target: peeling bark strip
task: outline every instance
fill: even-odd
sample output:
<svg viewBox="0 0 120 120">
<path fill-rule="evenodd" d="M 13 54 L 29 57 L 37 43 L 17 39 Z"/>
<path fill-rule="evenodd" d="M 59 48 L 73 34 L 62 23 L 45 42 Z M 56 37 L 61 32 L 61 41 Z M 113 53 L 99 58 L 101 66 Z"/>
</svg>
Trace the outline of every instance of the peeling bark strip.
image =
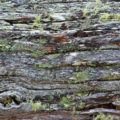
<svg viewBox="0 0 120 120">
<path fill-rule="evenodd" d="M 42 120 L 95 120 L 102 120 L 113 120 L 120 120 L 120 22 L 113 20 L 104 22 L 100 21 L 100 17 L 105 13 L 113 14 L 120 13 L 120 2 L 111 1 L 107 2 L 111 9 L 103 7 L 103 2 L 96 3 L 91 0 L 93 6 L 97 6 L 96 11 L 90 6 L 89 10 L 86 13 L 84 7 L 91 1 L 75 0 L 50 0 L 46 1 L 38 0 L 0 0 L 0 120 Z M 104 5 L 106 5 L 105 1 Z M 118 21 L 119 15 L 117 19 Z"/>
</svg>

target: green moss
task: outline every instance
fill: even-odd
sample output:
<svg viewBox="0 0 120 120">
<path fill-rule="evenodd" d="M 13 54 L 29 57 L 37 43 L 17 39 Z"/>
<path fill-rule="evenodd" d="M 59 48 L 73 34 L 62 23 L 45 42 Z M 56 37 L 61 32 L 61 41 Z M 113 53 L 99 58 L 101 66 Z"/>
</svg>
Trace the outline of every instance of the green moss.
<svg viewBox="0 0 120 120">
<path fill-rule="evenodd" d="M 95 0 L 95 1 L 98 6 L 102 6 L 102 4 L 101 0 Z"/>
<path fill-rule="evenodd" d="M 83 109 L 85 107 L 85 103 L 84 102 L 80 102 L 80 104 L 78 106 L 79 109 Z"/>
<path fill-rule="evenodd" d="M 12 51 L 21 50 L 25 49 L 25 46 L 19 43 L 15 43 L 11 48 Z"/>
<path fill-rule="evenodd" d="M 60 101 L 60 105 L 64 105 L 65 108 L 68 108 L 74 104 L 71 100 L 72 100 L 71 96 L 66 95 L 68 96 L 62 97 L 62 99 Z"/>
<path fill-rule="evenodd" d="M 102 113 L 99 113 L 95 118 L 94 116 L 93 120 L 113 120 L 113 116 L 109 115 L 106 115 Z"/>
<path fill-rule="evenodd" d="M 7 27 L 3 26 L 5 27 L 2 27 L 2 29 L 3 31 L 7 30 Z"/>
<path fill-rule="evenodd" d="M 39 5 L 34 5 L 34 8 L 32 9 L 37 10 L 38 6 Z"/>
<path fill-rule="evenodd" d="M 105 21 L 110 21 L 110 20 L 112 16 L 108 13 L 104 13 L 101 17 L 100 15 L 100 21 L 107 22 Z"/>
<path fill-rule="evenodd" d="M 38 26 L 38 24 L 42 23 L 42 19 L 46 18 L 50 19 L 52 17 L 53 13 L 49 14 L 50 15 L 43 13 L 45 14 L 39 14 L 35 19 L 32 25 L 32 29 L 33 28 Z M 36 10 L 36 7 L 35 8 Z"/>
<path fill-rule="evenodd" d="M 90 94 L 88 93 L 77 93 L 77 97 L 78 96 L 83 99 Z"/>
<path fill-rule="evenodd" d="M 25 51 L 32 52 L 32 48 L 24 45 L 20 43 L 17 43 L 13 44 L 13 45 L 10 50 L 13 51 Z"/>
<path fill-rule="evenodd" d="M 45 110 L 47 106 L 46 104 L 42 104 L 42 102 L 38 101 L 34 103 L 33 100 L 30 100 L 30 104 L 31 104 L 34 111 L 40 110 L 38 109 L 41 108 L 43 110 Z"/>
<path fill-rule="evenodd" d="M 8 42 L 6 41 L 0 41 L 0 50 L 4 51 L 8 51 L 10 48 L 10 46 Z"/>
<path fill-rule="evenodd" d="M 90 78 L 89 72 L 86 70 L 81 72 L 76 72 L 74 75 L 75 79 L 76 77 L 75 83 L 87 80 Z"/>
<path fill-rule="evenodd" d="M 120 21 L 120 13 L 116 13 L 118 14 L 114 14 L 114 19 Z"/>
<path fill-rule="evenodd" d="M 54 100 L 54 96 L 50 95 L 49 98 L 50 101 Z"/>
<path fill-rule="evenodd" d="M 120 78 L 120 76 L 119 72 L 115 71 L 117 72 L 111 72 L 113 71 L 107 73 L 103 73 L 103 80 L 116 80 Z"/>
<path fill-rule="evenodd" d="M 41 50 L 40 49 L 32 51 L 31 55 L 32 57 L 36 57 L 36 58 L 41 56 L 47 53 L 47 51 Z"/>
<path fill-rule="evenodd" d="M 116 102 L 118 104 L 120 104 L 120 99 L 117 99 Z"/>
<path fill-rule="evenodd" d="M 32 41 L 35 43 L 39 43 L 37 44 L 42 45 L 46 43 L 46 40 L 42 39 L 40 39 Z"/>
<path fill-rule="evenodd" d="M 32 27 L 33 28 L 39 24 L 40 24 L 42 16 L 42 14 L 39 14 L 35 19 L 33 24 Z"/>
<path fill-rule="evenodd" d="M 103 16 L 102 14 L 99 19 L 101 19 L 99 20 L 103 22 L 112 21 L 120 21 L 120 13 L 116 14 L 104 13 L 103 12 Z"/>
<path fill-rule="evenodd" d="M 42 62 L 38 63 L 37 65 L 35 64 L 36 67 L 43 68 L 53 68 L 53 66 L 48 64 L 49 63 L 40 63 Z"/>
<path fill-rule="evenodd" d="M 83 16 L 88 17 L 90 15 L 96 15 L 102 10 L 108 10 L 109 8 L 110 7 L 106 4 L 103 4 L 101 0 L 93 0 L 96 2 L 88 2 L 86 6 L 84 7 L 83 12 Z M 88 14 L 91 13 L 93 14 Z"/>
<path fill-rule="evenodd" d="M 54 59 L 58 58 L 60 55 L 61 54 L 53 54 Z"/>
</svg>

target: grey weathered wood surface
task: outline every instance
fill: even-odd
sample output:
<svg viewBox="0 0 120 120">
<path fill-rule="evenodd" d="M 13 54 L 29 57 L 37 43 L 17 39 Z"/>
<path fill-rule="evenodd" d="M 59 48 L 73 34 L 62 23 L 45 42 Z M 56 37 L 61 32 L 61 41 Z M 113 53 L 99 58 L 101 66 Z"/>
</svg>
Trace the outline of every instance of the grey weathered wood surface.
<svg viewBox="0 0 120 120">
<path fill-rule="evenodd" d="M 0 71 L 0 120 L 22 120 L 26 119 L 33 120 L 54 120 L 70 120 L 74 119 L 81 120 L 92 120 L 94 115 L 101 112 L 114 115 L 115 119 L 119 119 L 120 113 L 118 106 L 115 102 L 120 99 L 120 22 L 116 21 L 113 22 L 101 23 L 97 16 L 92 15 L 90 19 L 83 17 L 82 9 L 87 2 L 86 1 L 65 3 L 45 4 L 45 5 L 38 1 L 12 0 L 0 1 Z M 40 101 L 44 104 L 50 105 L 42 112 L 41 108 L 35 112 L 28 100 Z M 52 14 L 53 19 L 43 18 L 41 23 L 34 28 L 32 28 L 33 20 L 40 14 Z M 74 103 L 68 109 L 60 105 L 61 98 L 68 95 L 75 99 L 70 103 Z M 112 9 L 108 12 L 120 12 L 120 2 L 111 1 L 109 4 Z M 78 108 L 74 111 L 74 106 L 79 104 L 82 102 L 86 103 L 83 109 Z M 81 93 L 85 95 L 84 97 L 77 95 Z M 99 13 L 105 12 L 103 10 Z M 53 99 L 50 99 L 51 95 Z"/>
</svg>

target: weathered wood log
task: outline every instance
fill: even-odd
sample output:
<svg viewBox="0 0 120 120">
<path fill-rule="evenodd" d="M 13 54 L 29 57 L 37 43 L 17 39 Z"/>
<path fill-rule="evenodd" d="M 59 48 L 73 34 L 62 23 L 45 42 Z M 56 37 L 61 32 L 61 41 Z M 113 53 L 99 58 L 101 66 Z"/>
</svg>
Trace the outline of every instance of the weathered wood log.
<svg viewBox="0 0 120 120">
<path fill-rule="evenodd" d="M 84 7 L 88 3 L 84 1 L 70 1 L 66 3 L 65 1 L 53 1 L 49 4 L 50 1 L 42 2 L 43 1 L 11 0 L 13 1 L 7 0 L 4 1 L 0 0 L 0 73 L 0 120 L 23 120 L 27 119 L 31 120 L 35 119 L 36 120 L 60 120 L 58 119 L 67 120 L 94 120 L 99 113 L 103 117 L 110 117 L 116 120 L 120 120 L 120 23 L 118 20 L 104 23 L 100 21 L 100 17 L 104 12 L 115 13 L 120 12 L 119 8 L 120 4 L 119 2 L 108 2 L 111 8 L 112 9 L 103 9 L 98 11 L 99 14 L 94 14 L 94 11 L 90 11 L 85 15 Z M 93 4 L 97 4 L 93 2 Z"/>
</svg>

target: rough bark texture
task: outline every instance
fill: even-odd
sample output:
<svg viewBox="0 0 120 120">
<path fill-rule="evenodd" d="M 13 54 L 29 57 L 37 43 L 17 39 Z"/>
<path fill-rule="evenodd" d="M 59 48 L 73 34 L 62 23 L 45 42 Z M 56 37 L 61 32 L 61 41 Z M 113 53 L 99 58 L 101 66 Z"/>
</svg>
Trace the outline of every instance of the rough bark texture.
<svg viewBox="0 0 120 120">
<path fill-rule="evenodd" d="M 120 120 L 120 47 L 120 22 L 118 21 L 100 22 L 99 17 L 103 12 L 114 13 L 120 13 L 120 4 L 119 0 L 108 2 L 110 9 L 101 8 L 98 12 L 100 13 L 95 14 L 91 10 L 84 16 L 84 7 L 89 2 L 82 0 L 78 2 L 74 0 L 69 1 L 44 1 L 44 2 L 37 0 L 0 0 L 0 73 L 0 120 L 93 120 L 97 114 L 102 113 L 111 115 L 116 120 Z M 35 20 L 36 17 L 39 18 Z"/>
</svg>

